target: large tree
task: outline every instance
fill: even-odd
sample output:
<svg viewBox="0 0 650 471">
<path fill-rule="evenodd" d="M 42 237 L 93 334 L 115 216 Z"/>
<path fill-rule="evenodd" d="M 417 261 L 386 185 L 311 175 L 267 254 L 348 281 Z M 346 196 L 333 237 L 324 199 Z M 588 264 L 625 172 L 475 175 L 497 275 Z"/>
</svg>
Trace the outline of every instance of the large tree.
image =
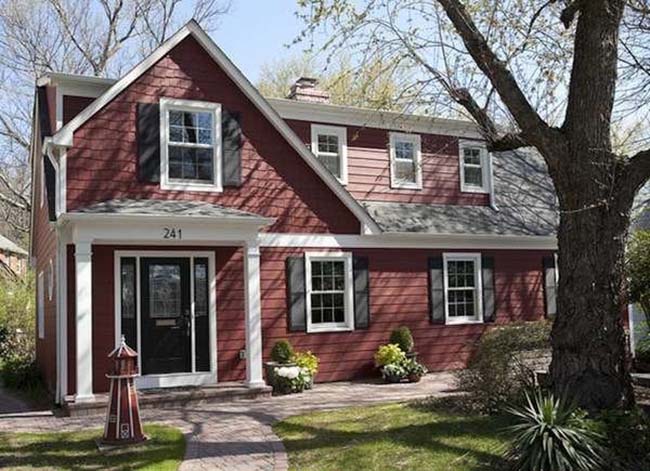
<svg viewBox="0 0 650 471">
<path fill-rule="evenodd" d="M 368 0 L 299 0 L 299 13 L 307 23 L 302 38 L 333 54 L 357 52 L 360 63 L 367 52 L 410 68 L 421 92 L 417 99 L 435 110 L 461 110 L 478 124 L 491 151 L 508 151 L 531 146 L 544 157 L 557 194 L 560 210 L 559 234 L 559 314 L 553 326 L 551 377 L 554 390 L 571 393 L 585 408 L 596 409 L 631 404 L 633 399 L 622 318 L 625 307 L 624 251 L 633 199 L 650 176 L 650 151 L 646 132 L 625 147 L 634 151 L 628 155 L 615 147 L 614 130 L 639 130 L 647 117 L 650 87 L 650 4 L 645 0 Z"/>
<path fill-rule="evenodd" d="M 36 79 L 47 72 L 59 72 L 92 75 L 101 77 L 119 75 L 161 43 L 183 23 L 193 17 L 209 30 L 214 28 L 229 6 L 228 0 L 76 0 L 0 0 L 0 231 L 20 243 L 26 243 L 29 229 L 30 199 L 30 174 L 28 165 L 33 97 Z"/>
</svg>

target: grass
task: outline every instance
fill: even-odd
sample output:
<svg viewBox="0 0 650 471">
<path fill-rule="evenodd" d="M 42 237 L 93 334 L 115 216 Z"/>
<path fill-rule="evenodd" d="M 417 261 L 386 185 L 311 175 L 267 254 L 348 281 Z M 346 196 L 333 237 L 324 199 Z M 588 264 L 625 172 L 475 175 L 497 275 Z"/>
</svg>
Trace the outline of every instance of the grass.
<svg viewBox="0 0 650 471">
<path fill-rule="evenodd" d="M 175 470 L 179 467 L 185 452 L 185 441 L 183 435 L 178 429 L 166 426 L 152 425 L 145 427 L 145 433 L 150 439 L 143 444 L 131 447 L 119 448 L 101 452 L 96 447 L 95 439 L 101 436 L 102 430 L 89 430 L 77 432 L 30 433 L 0 433 L 0 469 L 25 470 L 150 470 L 162 471 Z"/>
<path fill-rule="evenodd" d="M 432 471 L 465 471 L 503 469 L 502 455 L 508 440 L 501 432 L 507 424 L 506 418 L 470 415 L 421 404 L 392 404 L 388 405 L 341 409 L 292 417 L 275 425 L 274 430 L 282 439 L 288 453 L 291 470 L 402 470 L 425 469 Z"/>
</svg>

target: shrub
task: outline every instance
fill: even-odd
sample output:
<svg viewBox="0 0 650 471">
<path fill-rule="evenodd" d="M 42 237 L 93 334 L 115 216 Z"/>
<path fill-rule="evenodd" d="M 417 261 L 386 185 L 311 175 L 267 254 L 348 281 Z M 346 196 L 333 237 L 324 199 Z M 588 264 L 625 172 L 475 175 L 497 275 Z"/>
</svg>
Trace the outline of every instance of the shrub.
<svg viewBox="0 0 650 471">
<path fill-rule="evenodd" d="M 644 363 L 650 363 L 650 336 L 646 336 L 636 347 L 635 358 L 637 360 Z"/>
<path fill-rule="evenodd" d="M 19 390 L 26 392 L 28 396 L 39 395 L 44 389 L 40 371 L 34 359 L 26 356 L 17 355 L 3 360 L 1 375 L 4 384 L 7 388 Z"/>
<path fill-rule="evenodd" d="M 275 381 L 274 390 L 282 394 L 295 393 L 302 392 L 305 388 L 308 379 L 302 369 L 297 366 L 291 366 L 287 367 L 275 367 Z"/>
<path fill-rule="evenodd" d="M 24 279 L 16 280 L 0 278 L 0 360 L 6 360 L 15 356 L 33 359 L 35 354 L 35 333 L 34 286 L 32 273 L 28 273 Z"/>
<path fill-rule="evenodd" d="M 398 345 L 394 344 L 387 344 L 379 347 L 374 357 L 375 363 L 378 367 L 382 367 L 386 365 L 393 364 L 399 365 L 404 361 L 406 357 L 404 352 L 400 349 Z"/>
<path fill-rule="evenodd" d="M 650 230 L 641 230 L 631 234 L 626 253 L 626 267 L 629 283 L 630 300 L 635 303 L 639 303 L 645 314 L 648 322 L 650 322 Z"/>
<path fill-rule="evenodd" d="M 293 359 L 297 366 L 304 369 L 313 377 L 315 376 L 318 371 L 319 367 L 319 358 L 310 351 L 306 352 L 296 352 Z"/>
<path fill-rule="evenodd" d="M 608 446 L 607 469 L 618 471 L 641 471 L 647 469 L 647 465 L 650 461 L 650 417 L 640 409 L 616 410 L 603 412 L 598 418 L 601 432 L 606 438 Z"/>
<path fill-rule="evenodd" d="M 592 471 L 603 467 L 605 454 L 600 443 L 602 438 L 594 429 L 585 418 L 585 414 L 567 401 L 537 391 L 532 394 L 526 394 L 526 404 L 519 408 L 509 408 L 508 412 L 513 415 L 517 423 L 508 429 L 514 434 L 512 446 L 506 456 L 515 463 L 517 471 Z"/>
<path fill-rule="evenodd" d="M 420 377 L 427 373 L 428 370 L 425 366 L 413 359 L 407 359 L 400 364 L 404 369 L 406 373 L 406 376 Z"/>
<path fill-rule="evenodd" d="M 487 331 L 481 338 L 465 369 L 456 374 L 459 388 L 468 393 L 467 404 L 475 411 L 486 413 L 499 412 L 505 405 L 517 403 L 523 398 L 525 391 L 535 384 L 535 367 L 530 365 L 524 357 L 526 353 L 550 348 L 550 323 L 542 321 L 533 323 L 515 324 Z"/>
<path fill-rule="evenodd" d="M 391 382 L 399 382 L 407 376 L 407 373 L 405 369 L 401 364 L 395 363 L 385 365 L 382 369 L 382 376 L 386 381 Z"/>
<path fill-rule="evenodd" d="M 290 362 L 294 356 L 293 346 L 290 344 L 288 340 L 280 340 L 275 343 L 272 349 L 271 354 L 271 359 L 278 363 L 285 364 Z"/>
<path fill-rule="evenodd" d="M 401 350 L 405 353 L 409 353 L 413 350 L 414 342 L 410 329 L 406 326 L 402 326 L 392 331 L 390 336 L 389 343 L 398 345 Z"/>
</svg>

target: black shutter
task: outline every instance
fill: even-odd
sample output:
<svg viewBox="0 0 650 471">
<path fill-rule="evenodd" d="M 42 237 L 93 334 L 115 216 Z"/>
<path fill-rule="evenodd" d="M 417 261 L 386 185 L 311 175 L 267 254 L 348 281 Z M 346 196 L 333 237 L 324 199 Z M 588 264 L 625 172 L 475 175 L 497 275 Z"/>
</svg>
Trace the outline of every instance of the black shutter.
<svg viewBox="0 0 650 471">
<path fill-rule="evenodd" d="M 237 187 L 241 186 L 241 159 L 242 137 L 240 122 L 240 113 L 232 112 L 222 107 L 222 131 L 223 153 L 223 186 Z"/>
<path fill-rule="evenodd" d="M 355 329 L 368 329 L 370 322 L 369 297 L 369 278 L 368 257 L 354 257 L 353 262 L 354 292 L 354 305 Z"/>
<path fill-rule="evenodd" d="M 150 182 L 155 183 L 160 182 L 160 114 L 159 105 L 154 103 L 137 103 L 137 130 L 138 152 L 138 180 L 145 182 Z"/>
<path fill-rule="evenodd" d="M 43 167 L 44 173 L 41 178 L 44 178 L 44 183 L 48 207 L 48 216 L 50 221 L 56 221 L 56 170 L 48 156 L 43 154 L 44 163 Z"/>
<path fill-rule="evenodd" d="M 429 299 L 430 315 L 430 322 L 438 324 L 444 324 L 445 320 L 445 303 L 444 282 L 443 259 L 442 255 L 428 258 Z"/>
<path fill-rule="evenodd" d="M 481 261 L 482 269 L 483 308 L 483 316 L 484 322 L 494 322 L 496 317 L 495 285 L 494 268 L 494 257 L 487 256 L 483 256 Z"/>
<path fill-rule="evenodd" d="M 288 257 L 286 260 L 286 272 L 288 312 L 288 331 L 306 331 L 306 294 L 305 271 L 305 264 L 304 257 Z"/>
<path fill-rule="evenodd" d="M 543 258 L 544 295 L 545 303 L 545 312 L 547 317 L 552 317 L 557 314 L 557 296 L 556 275 L 555 256 L 548 256 Z"/>
</svg>

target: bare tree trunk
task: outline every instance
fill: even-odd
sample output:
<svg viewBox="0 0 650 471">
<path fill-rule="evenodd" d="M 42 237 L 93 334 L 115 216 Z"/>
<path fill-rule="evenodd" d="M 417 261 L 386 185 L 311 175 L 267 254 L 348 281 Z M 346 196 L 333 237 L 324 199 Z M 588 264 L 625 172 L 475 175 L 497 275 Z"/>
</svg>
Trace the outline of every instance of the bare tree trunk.
<svg viewBox="0 0 650 471">
<path fill-rule="evenodd" d="M 575 165 L 558 179 L 565 188 L 558 191 L 561 199 L 564 194 L 564 208 L 577 208 L 561 212 L 558 240 L 560 253 L 559 264 L 559 278 L 558 314 L 552 333 L 553 356 L 551 374 L 554 392 L 575 398 L 582 407 L 593 410 L 632 405 L 634 401 L 623 321 L 626 304 L 624 265 L 624 250 L 633 199 L 622 191 L 612 196 L 610 185 L 614 188 L 625 183 L 621 181 L 604 182 L 602 178 L 610 174 L 600 168 L 586 167 L 580 169 Z M 570 156 L 563 161 L 585 162 L 584 157 Z"/>
</svg>

